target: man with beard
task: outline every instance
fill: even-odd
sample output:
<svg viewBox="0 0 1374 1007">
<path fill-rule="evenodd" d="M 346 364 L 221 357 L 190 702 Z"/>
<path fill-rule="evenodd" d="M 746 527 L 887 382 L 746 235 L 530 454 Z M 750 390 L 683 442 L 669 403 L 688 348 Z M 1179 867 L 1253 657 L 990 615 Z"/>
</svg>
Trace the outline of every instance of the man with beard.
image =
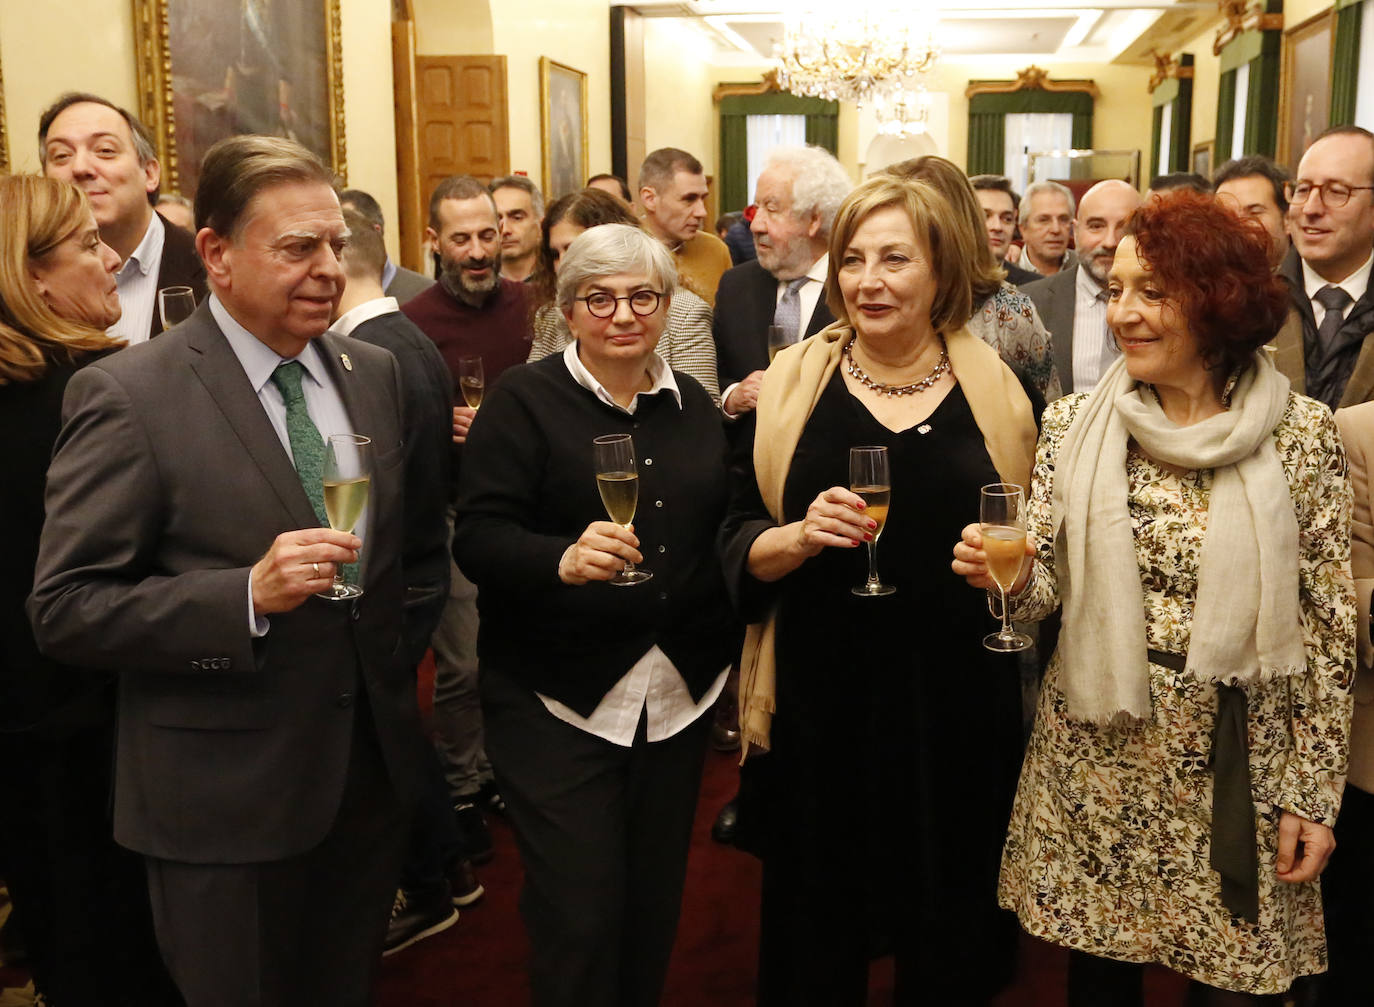
<svg viewBox="0 0 1374 1007">
<path fill-rule="evenodd" d="M 837 159 L 818 147 L 775 148 L 757 179 L 755 194 L 756 213 L 750 225 L 758 257 L 724 272 L 717 292 L 713 326 L 723 407 L 728 417 L 737 417 L 754 409 L 764 369 L 768 366 L 768 329 L 776 324 L 786 329 L 794 342 L 809 336 L 834 320 L 823 298 L 828 268 L 828 239 L 835 214 L 853 185 Z"/>
<path fill-rule="evenodd" d="M 1126 182 L 1112 179 L 1097 183 L 1083 195 L 1074 224 L 1078 266 L 1028 284 L 1021 289 L 1031 298 L 1051 336 L 1056 369 L 1065 392 L 1090 392 L 1119 352 L 1106 324 L 1107 276 L 1128 220 L 1141 201 L 1139 193 Z"/>
<path fill-rule="evenodd" d="M 427 238 L 439 262 L 439 282 L 402 306 L 402 312 L 435 343 L 449 368 L 455 390 L 458 386 L 459 362 L 464 357 L 481 357 L 487 388 L 507 369 L 525 361 L 531 347 L 530 308 L 525 285 L 501 277 L 501 234 L 496 203 L 484 184 L 469 176 L 452 176 L 438 184 L 430 199 Z M 502 810 L 484 747 L 477 679 L 476 641 L 478 624 L 475 586 L 454 566 L 451 573 L 449 598 L 432 641 L 436 659 L 434 713 L 439 749 L 467 857 L 479 864 L 491 858 L 491 842 L 481 810 Z M 454 474 L 455 484 L 464 441 L 477 410 L 458 404 L 453 408 Z"/>
</svg>

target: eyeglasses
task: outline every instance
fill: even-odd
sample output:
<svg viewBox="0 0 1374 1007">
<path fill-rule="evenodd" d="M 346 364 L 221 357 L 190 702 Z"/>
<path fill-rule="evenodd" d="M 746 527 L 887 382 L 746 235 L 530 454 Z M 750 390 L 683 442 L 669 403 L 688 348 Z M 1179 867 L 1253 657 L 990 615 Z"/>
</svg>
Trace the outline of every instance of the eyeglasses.
<svg viewBox="0 0 1374 1007">
<path fill-rule="evenodd" d="M 594 317 L 609 318 L 615 315 L 619 301 L 627 301 L 633 313 L 637 316 L 643 317 L 651 315 L 658 309 L 663 296 L 660 292 L 643 288 L 627 296 L 618 297 L 602 290 L 576 299 L 586 305 L 587 309 Z"/>
<path fill-rule="evenodd" d="M 1329 208 L 1338 208 L 1346 205 L 1354 191 L 1365 190 L 1374 190 L 1374 186 L 1351 186 L 1341 182 L 1329 181 L 1316 185 L 1303 179 L 1295 183 L 1289 182 L 1284 184 L 1285 195 L 1290 204 L 1304 204 L 1314 190 L 1318 192 L 1324 205 Z"/>
</svg>

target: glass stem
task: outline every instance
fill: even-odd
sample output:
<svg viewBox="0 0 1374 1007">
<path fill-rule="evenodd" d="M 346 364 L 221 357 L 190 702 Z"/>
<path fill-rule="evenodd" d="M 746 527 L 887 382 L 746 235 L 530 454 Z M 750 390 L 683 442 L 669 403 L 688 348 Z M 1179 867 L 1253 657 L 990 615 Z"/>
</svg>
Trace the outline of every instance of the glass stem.
<svg viewBox="0 0 1374 1007">
<path fill-rule="evenodd" d="M 1007 598 L 1006 589 L 998 582 L 999 596 L 1000 594 L 1002 613 L 1002 624 L 1000 636 L 1004 639 L 1009 639 L 1012 635 L 1009 619 L 1009 608 Z"/>
<path fill-rule="evenodd" d="M 622 576 L 632 574 L 636 568 L 634 563 L 628 560 L 625 560 Z M 621 526 L 625 528 L 629 526 Z"/>
<path fill-rule="evenodd" d="M 869 563 L 868 586 L 871 588 L 875 587 L 880 583 L 876 567 L 876 540 L 867 542 L 868 548 Z"/>
</svg>

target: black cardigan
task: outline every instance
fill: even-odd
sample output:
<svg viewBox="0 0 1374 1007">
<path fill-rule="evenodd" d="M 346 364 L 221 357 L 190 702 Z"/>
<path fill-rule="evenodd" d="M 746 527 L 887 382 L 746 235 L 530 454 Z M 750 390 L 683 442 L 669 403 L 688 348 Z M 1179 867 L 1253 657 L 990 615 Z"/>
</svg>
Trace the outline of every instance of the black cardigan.
<svg viewBox="0 0 1374 1007">
<path fill-rule="evenodd" d="M 721 670 L 739 654 L 739 630 L 730 609 L 714 541 L 727 505 L 726 445 L 718 413 L 704 389 L 690 377 L 675 371 L 682 398 L 681 411 L 668 391 L 641 397 L 633 417 L 609 406 L 575 381 L 560 354 L 506 372 L 484 402 L 467 441 L 460 480 L 453 551 L 458 566 L 479 586 L 479 654 L 483 673 L 503 673 L 587 717 L 628 669 L 656 643 L 673 662 L 698 701 Z M 557 575 L 560 557 L 592 521 L 608 520 L 594 480 L 593 437 L 628 432 L 634 439 L 640 489 L 634 529 L 653 579 L 637 586 L 564 585 Z"/>
</svg>

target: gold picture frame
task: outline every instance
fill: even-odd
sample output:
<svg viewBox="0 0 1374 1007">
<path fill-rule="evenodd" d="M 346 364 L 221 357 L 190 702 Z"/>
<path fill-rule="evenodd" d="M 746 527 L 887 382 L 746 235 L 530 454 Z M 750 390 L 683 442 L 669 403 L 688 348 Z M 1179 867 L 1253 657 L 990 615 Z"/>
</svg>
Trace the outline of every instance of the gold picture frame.
<svg viewBox="0 0 1374 1007">
<path fill-rule="evenodd" d="M 153 133 L 161 161 L 163 190 L 193 194 L 201 157 L 214 140 L 251 131 L 294 137 L 321 156 L 343 180 L 346 175 L 340 0 L 224 0 L 213 5 L 187 0 L 133 0 L 140 117 Z"/>
<path fill-rule="evenodd" d="M 1191 151 L 1191 170 L 1210 181 L 1213 169 L 1215 139 L 1193 144 Z"/>
<path fill-rule="evenodd" d="M 1279 105 L 1279 123 L 1275 161 L 1295 172 L 1307 145 L 1329 125 L 1332 71 L 1334 55 L 1334 8 L 1329 8 L 1284 32 L 1282 40 Z"/>
<path fill-rule="evenodd" d="M 8 134 L 4 95 L 3 71 L 0 67 L 0 174 L 9 173 L 11 169 L 9 157 Z"/>
<path fill-rule="evenodd" d="M 588 176 L 588 119 L 587 74 L 546 57 L 540 57 L 540 78 L 542 191 L 547 203 L 582 188 Z"/>
</svg>

